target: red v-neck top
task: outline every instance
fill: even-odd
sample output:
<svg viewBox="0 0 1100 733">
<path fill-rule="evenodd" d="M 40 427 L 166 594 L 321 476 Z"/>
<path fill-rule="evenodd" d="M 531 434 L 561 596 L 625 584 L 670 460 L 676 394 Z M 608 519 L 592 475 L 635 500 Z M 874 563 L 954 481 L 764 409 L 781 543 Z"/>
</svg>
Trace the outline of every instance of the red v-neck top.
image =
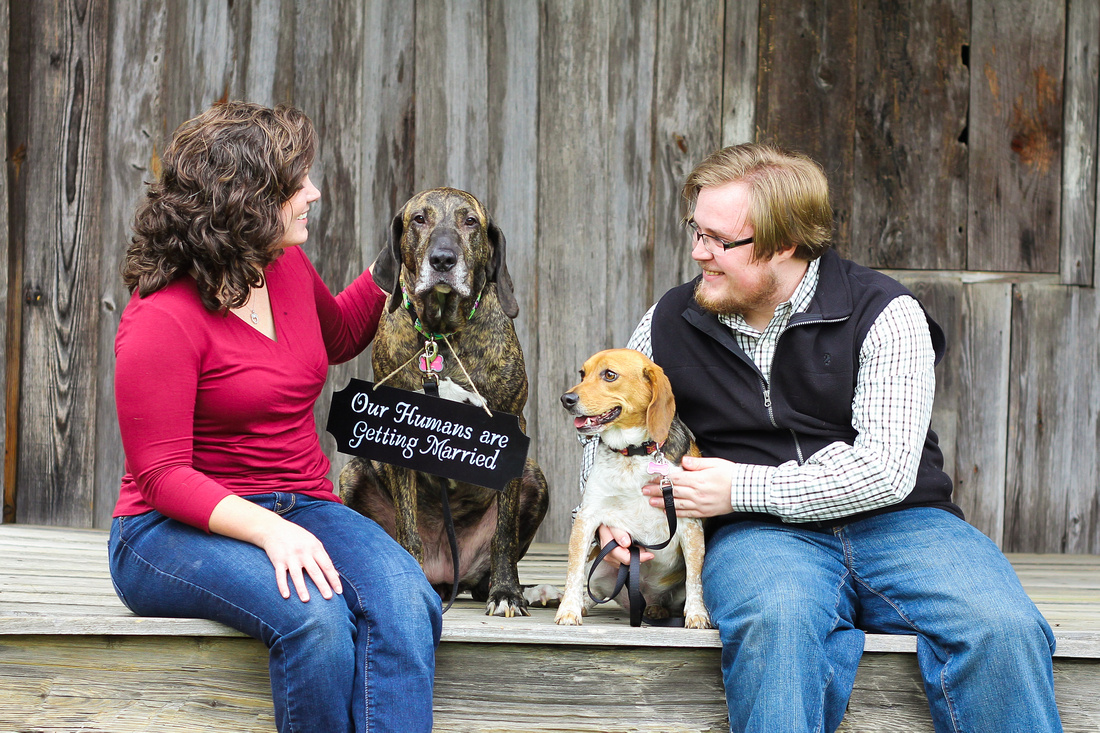
<svg viewBox="0 0 1100 733">
<path fill-rule="evenodd" d="M 211 510 L 229 494 L 244 495 L 282 491 L 338 501 L 327 475 L 330 465 L 321 448 L 312 409 L 325 383 L 328 365 L 346 361 L 361 352 L 374 336 L 386 296 L 366 271 L 338 296 L 332 295 L 300 247 L 291 247 L 265 270 L 277 338 L 273 341 L 230 312 L 209 313 L 201 303 L 195 281 L 186 275 L 144 298 L 133 295 L 123 313 L 116 338 L 115 399 L 127 465 L 113 516 L 130 516 L 154 510 L 207 531 Z"/>
</svg>

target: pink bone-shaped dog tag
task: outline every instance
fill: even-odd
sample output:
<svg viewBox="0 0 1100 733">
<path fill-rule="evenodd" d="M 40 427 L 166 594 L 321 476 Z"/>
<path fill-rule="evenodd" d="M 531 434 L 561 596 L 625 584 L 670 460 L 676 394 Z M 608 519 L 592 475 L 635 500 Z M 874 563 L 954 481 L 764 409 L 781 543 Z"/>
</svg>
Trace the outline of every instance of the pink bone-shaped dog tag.
<svg viewBox="0 0 1100 733">
<path fill-rule="evenodd" d="M 664 461 L 658 462 L 654 461 L 650 461 L 648 465 L 648 474 L 658 474 L 667 477 L 670 469 L 670 464 Z"/>
<path fill-rule="evenodd" d="M 443 366 L 443 361 L 442 356 L 436 355 L 429 365 L 424 354 L 419 357 L 419 367 L 422 372 L 427 373 L 441 373 Z"/>
</svg>

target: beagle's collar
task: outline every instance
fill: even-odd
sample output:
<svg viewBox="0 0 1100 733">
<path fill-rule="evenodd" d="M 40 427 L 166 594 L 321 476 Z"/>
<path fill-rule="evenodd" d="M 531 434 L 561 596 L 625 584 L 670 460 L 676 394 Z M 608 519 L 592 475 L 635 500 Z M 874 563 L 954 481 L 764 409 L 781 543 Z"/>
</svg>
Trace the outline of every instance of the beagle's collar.
<svg viewBox="0 0 1100 733">
<path fill-rule="evenodd" d="M 639 445 L 629 446 L 623 449 L 612 449 L 616 452 L 628 457 L 635 456 L 640 456 L 651 455 L 659 451 L 661 446 L 654 441 L 648 441 Z"/>
<path fill-rule="evenodd" d="M 432 333 L 426 330 L 415 312 L 404 281 L 402 276 L 400 283 L 403 304 L 410 314 L 413 319 L 414 328 L 428 340 L 437 341 L 454 334 L 455 332 L 443 334 Z M 478 296 L 473 305 L 467 317 L 467 320 L 472 320 L 478 308 L 484 289 Z"/>
</svg>

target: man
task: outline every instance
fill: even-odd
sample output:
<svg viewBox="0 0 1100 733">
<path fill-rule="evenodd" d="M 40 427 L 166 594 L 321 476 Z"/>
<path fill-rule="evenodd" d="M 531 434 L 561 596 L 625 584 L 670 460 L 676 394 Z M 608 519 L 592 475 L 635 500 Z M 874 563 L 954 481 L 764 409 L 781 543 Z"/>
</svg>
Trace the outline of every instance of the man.
<svg viewBox="0 0 1100 733">
<path fill-rule="evenodd" d="M 833 731 L 842 721 L 863 649 L 864 632 L 916 634 L 918 658 L 936 731 L 1061 731 L 1053 694 L 1052 633 L 995 544 L 967 523 L 951 500 L 951 486 L 930 421 L 934 392 L 934 365 L 944 352 L 944 334 L 902 284 L 839 257 L 830 247 L 832 216 L 826 177 L 808 157 L 753 143 L 719 150 L 696 167 L 684 184 L 693 257 L 703 271 L 695 280 L 672 289 L 646 314 L 628 345 L 652 356 L 671 380 L 680 415 L 695 434 L 704 458 L 685 458 L 683 469 L 672 474 L 677 515 L 706 518 L 707 553 L 703 574 L 705 600 L 723 643 L 722 664 L 731 731 Z M 631 544 L 627 533 L 603 526 L 600 540 Z M 654 507 L 662 506 L 659 488 L 645 487 Z M 627 562 L 627 551 L 620 548 L 611 556 Z"/>
</svg>

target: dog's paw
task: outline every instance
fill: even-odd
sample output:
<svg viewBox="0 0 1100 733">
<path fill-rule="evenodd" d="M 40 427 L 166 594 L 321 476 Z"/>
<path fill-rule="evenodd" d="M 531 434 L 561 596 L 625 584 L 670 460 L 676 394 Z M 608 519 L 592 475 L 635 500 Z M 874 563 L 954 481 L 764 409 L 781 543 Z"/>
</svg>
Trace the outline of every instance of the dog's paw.
<svg viewBox="0 0 1100 733">
<path fill-rule="evenodd" d="M 584 614 L 583 606 L 575 604 L 569 604 L 559 607 L 555 617 L 555 624 L 562 625 L 578 626 L 582 625 L 582 617 Z"/>
<path fill-rule="evenodd" d="M 708 615 L 704 613 L 687 616 L 685 620 L 685 627 L 693 629 L 706 629 L 713 628 Z"/>
<path fill-rule="evenodd" d="M 684 626 L 687 628 L 714 628 L 714 624 L 711 623 L 711 614 L 706 612 L 706 607 L 701 603 L 696 604 L 689 602 L 684 610 Z"/>
<path fill-rule="evenodd" d="M 492 590 L 490 594 L 486 606 L 486 615 L 511 618 L 517 616 L 528 616 L 527 601 L 519 591 L 513 592 L 502 590 Z"/>
<path fill-rule="evenodd" d="M 448 377 L 441 380 L 438 385 L 439 396 L 446 399 L 457 402 L 470 404 L 476 407 L 485 407 L 487 404 L 485 399 L 481 395 L 466 389 L 458 384 Z"/>
<path fill-rule="evenodd" d="M 670 612 L 666 607 L 659 605 L 652 604 L 645 607 L 643 614 L 643 618 L 647 618 L 655 620 L 662 620 L 670 617 Z"/>
<path fill-rule="evenodd" d="M 526 586 L 523 590 L 523 595 L 529 606 L 538 605 L 544 607 L 553 607 L 559 605 L 561 598 L 561 592 L 554 586 L 550 584 L 541 584 L 533 586 Z"/>
</svg>

